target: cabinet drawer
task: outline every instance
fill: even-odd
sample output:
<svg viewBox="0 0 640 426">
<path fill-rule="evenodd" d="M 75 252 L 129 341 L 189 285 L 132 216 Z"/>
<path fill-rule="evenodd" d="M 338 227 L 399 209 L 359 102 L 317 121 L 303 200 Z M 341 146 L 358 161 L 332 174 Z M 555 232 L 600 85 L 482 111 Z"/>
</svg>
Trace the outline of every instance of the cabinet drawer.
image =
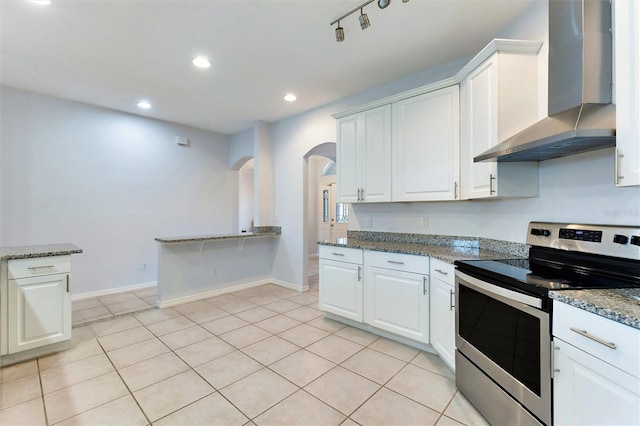
<svg viewBox="0 0 640 426">
<path fill-rule="evenodd" d="M 438 259 L 430 258 L 430 275 L 435 278 L 437 278 L 453 286 L 455 281 L 454 273 L 455 269 L 454 265 L 443 261 Z"/>
<path fill-rule="evenodd" d="M 8 260 L 8 279 L 15 279 L 24 278 L 47 275 L 69 273 L 71 272 L 71 255 L 57 256 Z"/>
<path fill-rule="evenodd" d="M 365 263 L 367 267 L 376 267 L 409 272 L 423 274 L 429 274 L 429 257 L 425 256 L 412 255 L 393 253 L 370 251 L 365 251 Z"/>
<path fill-rule="evenodd" d="M 363 251 L 360 249 L 346 248 L 342 247 L 328 246 L 321 245 L 319 248 L 319 257 L 323 259 L 327 259 L 352 263 L 358 264 L 362 264 L 363 260 Z"/>
<path fill-rule="evenodd" d="M 561 302 L 554 301 L 553 335 L 590 354 L 636 377 L 640 377 L 640 330 L 622 324 Z M 592 338 L 601 340 L 615 345 L 615 349 L 597 341 Z M 580 333 L 587 333 L 590 338 Z"/>
</svg>

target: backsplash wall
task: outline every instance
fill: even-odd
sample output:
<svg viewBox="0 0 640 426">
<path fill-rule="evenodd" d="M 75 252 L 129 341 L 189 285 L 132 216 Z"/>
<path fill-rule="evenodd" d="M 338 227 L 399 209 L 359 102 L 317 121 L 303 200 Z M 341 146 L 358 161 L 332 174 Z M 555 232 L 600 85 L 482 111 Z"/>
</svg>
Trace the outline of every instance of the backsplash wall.
<svg viewBox="0 0 640 426">
<path fill-rule="evenodd" d="M 545 221 L 605 224 L 640 225 L 640 188 L 617 188 L 613 182 L 613 148 L 540 162 L 540 192 L 538 197 L 514 199 L 411 203 L 352 204 L 349 230 L 355 230 L 474 236 L 525 243 L 527 224 L 536 220 Z M 372 227 L 367 229 L 363 226 L 369 216 L 372 220 Z M 427 228 L 421 226 L 423 217 L 427 218 Z"/>
</svg>

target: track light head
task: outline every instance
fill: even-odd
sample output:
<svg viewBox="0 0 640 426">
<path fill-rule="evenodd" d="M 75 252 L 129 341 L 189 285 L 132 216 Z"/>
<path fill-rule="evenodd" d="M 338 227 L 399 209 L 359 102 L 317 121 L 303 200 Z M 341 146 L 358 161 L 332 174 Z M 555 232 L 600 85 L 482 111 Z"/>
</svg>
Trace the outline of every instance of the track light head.
<svg viewBox="0 0 640 426">
<path fill-rule="evenodd" d="M 338 26 L 335 31 L 336 41 L 339 42 L 343 42 L 345 38 L 344 31 L 344 30 L 340 25 L 340 21 L 338 21 Z"/>
<path fill-rule="evenodd" d="M 360 25 L 362 30 L 364 30 L 370 27 L 371 25 L 369 19 L 367 15 L 363 13 L 363 9 L 361 7 L 361 16 L 360 14 L 359 19 Z"/>
</svg>

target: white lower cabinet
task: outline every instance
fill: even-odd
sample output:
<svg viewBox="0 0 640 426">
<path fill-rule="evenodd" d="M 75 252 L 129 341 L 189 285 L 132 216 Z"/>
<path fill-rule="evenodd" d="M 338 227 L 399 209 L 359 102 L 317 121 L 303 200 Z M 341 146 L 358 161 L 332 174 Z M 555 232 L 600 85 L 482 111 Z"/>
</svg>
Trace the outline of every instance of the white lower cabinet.
<svg viewBox="0 0 640 426">
<path fill-rule="evenodd" d="M 71 338 L 71 298 L 68 288 L 69 274 L 61 274 L 11 280 L 8 283 L 9 315 L 8 352 L 14 353 L 66 340 Z"/>
<path fill-rule="evenodd" d="M 431 259 L 430 278 L 430 340 L 433 347 L 438 353 L 444 362 L 453 370 L 455 370 L 455 313 L 454 266 L 436 259 Z"/>
<path fill-rule="evenodd" d="M 10 260 L 3 266 L 8 274 L 2 278 L 3 298 L 1 305 L 3 318 L 2 333 L 5 337 L 0 342 L 0 355 L 12 354 L 71 339 L 71 302 L 70 283 L 71 261 L 70 256 L 54 256 L 37 258 Z"/>
<path fill-rule="evenodd" d="M 319 264 L 319 309 L 354 321 L 363 322 L 363 296 L 362 273 L 362 250 L 325 246 L 321 246 Z"/>
<path fill-rule="evenodd" d="M 554 342 L 554 425 L 640 425 L 640 380 L 638 372 L 640 361 L 640 331 L 597 315 L 554 301 L 554 322 L 553 326 Z"/>
<path fill-rule="evenodd" d="M 364 321 L 370 325 L 422 343 L 429 343 L 429 294 L 428 257 L 366 251 L 364 259 L 365 265 L 365 282 Z"/>
</svg>

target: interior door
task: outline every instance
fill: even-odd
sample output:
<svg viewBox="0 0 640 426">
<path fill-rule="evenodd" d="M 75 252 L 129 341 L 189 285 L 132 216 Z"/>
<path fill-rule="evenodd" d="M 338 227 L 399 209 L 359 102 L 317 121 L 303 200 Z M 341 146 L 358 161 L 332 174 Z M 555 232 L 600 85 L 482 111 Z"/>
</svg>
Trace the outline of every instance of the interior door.
<svg viewBox="0 0 640 426">
<path fill-rule="evenodd" d="M 321 183 L 319 186 L 319 204 L 320 208 L 318 220 L 318 236 L 320 241 L 334 241 L 338 238 L 344 238 L 347 236 L 349 203 L 342 203 L 338 202 L 338 196 L 337 183 L 335 182 Z"/>
</svg>

